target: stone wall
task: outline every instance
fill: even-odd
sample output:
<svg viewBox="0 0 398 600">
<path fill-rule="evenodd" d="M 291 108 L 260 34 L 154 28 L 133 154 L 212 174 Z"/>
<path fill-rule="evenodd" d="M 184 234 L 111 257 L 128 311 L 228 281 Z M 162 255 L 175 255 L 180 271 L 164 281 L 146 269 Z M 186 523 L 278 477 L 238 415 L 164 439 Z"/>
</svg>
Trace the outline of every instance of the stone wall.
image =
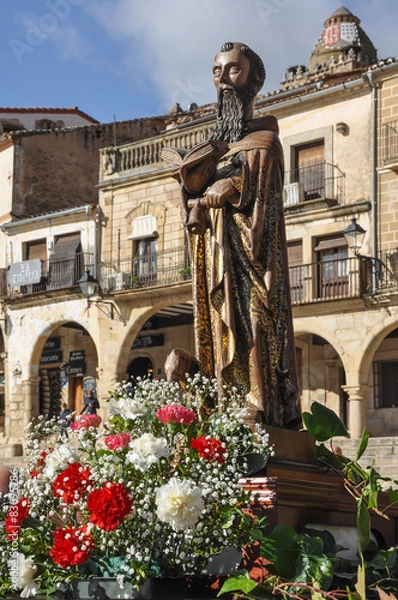
<svg viewBox="0 0 398 600">
<path fill-rule="evenodd" d="M 21 218 L 38 215 L 50 211 L 70 208 L 84 204 L 96 204 L 98 200 L 98 192 L 96 186 L 98 182 L 99 149 L 115 144 L 120 145 L 155 135 L 164 129 L 165 121 L 161 118 L 147 118 L 113 123 L 103 124 L 53 131 L 31 132 L 18 132 L 10 134 L 16 147 L 14 172 L 15 176 L 14 194 L 12 211 L 14 216 Z"/>
</svg>

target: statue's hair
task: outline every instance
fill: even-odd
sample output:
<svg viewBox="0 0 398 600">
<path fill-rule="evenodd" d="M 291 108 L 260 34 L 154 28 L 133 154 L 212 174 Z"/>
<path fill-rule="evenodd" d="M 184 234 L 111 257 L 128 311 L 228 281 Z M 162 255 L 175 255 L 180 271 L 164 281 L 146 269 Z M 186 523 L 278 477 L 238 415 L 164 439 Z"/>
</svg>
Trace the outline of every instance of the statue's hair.
<svg viewBox="0 0 398 600">
<path fill-rule="evenodd" d="M 263 61 L 251 48 L 244 44 L 239 42 L 226 42 L 221 46 L 220 53 L 228 52 L 232 50 L 236 47 L 249 59 L 251 67 L 250 72 L 250 76 L 255 82 L 260 90 L 263 85 L 266 77 L 266 73 Z"/>
</svg>

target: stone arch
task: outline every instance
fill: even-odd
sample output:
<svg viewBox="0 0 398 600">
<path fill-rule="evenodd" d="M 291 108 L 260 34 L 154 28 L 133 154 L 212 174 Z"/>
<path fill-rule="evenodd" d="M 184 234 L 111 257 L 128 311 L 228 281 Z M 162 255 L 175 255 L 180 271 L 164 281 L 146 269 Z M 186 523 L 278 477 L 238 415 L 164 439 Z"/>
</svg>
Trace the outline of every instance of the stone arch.
<svg viewBox="0 0 398 600">
<path fill-rule="evenodd" d="M 120 342 L 118 355 L 115 362 L 116 370 L 116 378 L 119 380 L 125 379 L 127 372 L 127 367 L 132 351 L 133 342 L 140 333 L 147 322 L 157 313 L 162 309 L 166 309 L 177 304 L 181 305 L 187 303 L 191 298 L 190 291 L 185 294 L 179 292 L 174 295 L 170 295 L 163 297 L 152 298 L 153 305 L 136 308 L 133 311 L 129 322 L 129 326 L 123 338 Z M 154 363 L 155 370 L 163 370 L 164 359 L 159 357 L 155 358 L 151 352 L 151 358 Z M 176 347 L 182 344 L 179 338 L 175 344 Z M 145 349 L 141 349 L 140 354 L 145 354 Z M 164 353 L 170 351 L 164 346 Z M 158 376 L 155 372 L 153 376 Z"/>
<path fill-rule="evenodd" d="M 362 374 L 363 379 L 367 381 L 370 367 L 371 367 L 375 353 L 388 334 L 398 328 L 397 315 L 390 315 L 387 319 L 379 321 L 368 334 L 363 341 L 361 347 L 361 356 L 358 357 L 357 362 L 357 371 Z"/>
<path fill-rule="evenodd" d="M 56 381 L 57 389 L 59 384 L 59 402 L 73 403 L 69 406 L 73 410 L 81 409 L 83 405 L 83 381 L 85 376 L 89 375 L 96 378 L 99 358 L 98 345 L 93 337 L 84 325 L 77 320 L 63 319 L 46 325 L 33 342 L 30 361 L 30 375 L 27 381 L 30 385 L 31 393 L 31 409 L 33 414 L 51 414 L 43 410 L 43 391 L 42 387 L 51 373 L 52 379 Z M 43 363 L 43 359 L 46 344 L 51 337 L 59 338 L 60 342 L 58 360 L 55 360 L 54 365 Z M 72 352 L 81 352 L 84 357 L 85 369 L 82 360 L 80 364 L 69 361 Z M 78 404 L 74 404 L 77 400 L 77 390 L 79 390 Z M 83 332 L 83 337 L 77 337 Z M 69 328 L 70 332 L 66 333 Z"/>
</svg>

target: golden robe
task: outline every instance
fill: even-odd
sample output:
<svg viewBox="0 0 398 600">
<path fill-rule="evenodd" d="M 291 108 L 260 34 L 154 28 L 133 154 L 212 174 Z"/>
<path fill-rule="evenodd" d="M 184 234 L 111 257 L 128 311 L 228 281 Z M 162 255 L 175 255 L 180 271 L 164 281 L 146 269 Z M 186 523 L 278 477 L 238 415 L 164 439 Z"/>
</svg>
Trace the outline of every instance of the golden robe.
<svg viewBox="0 0 398 600">
<path fill-rule="evenodd" d="M 297 406 L 298 397 L 283 208 L 283 185 L 284 173 L 282 148 L 277 133 L 278 127 L 275 117 L 266 117 L 249 122 L 247 135 L 243 139 L 230 145 L 227 163 L 220 166 L 212 181 L 228 176 L 240 196 L 234 204 L 226 203 L 223 208 L 207 210 L 207 228 L 204 234 L 199 235 L 188 232 L 190 246 L 193 289 L 195 344 L 202 375 L 218 377 L 219 390 L 224 382 L 235 387 L 246 397 L 250 409 L 261 414 L 266 424 L 282 427 L 296 427 L 300 420 L 300 413 Z M 189 218 L 188 199 L 193 197 L 182 187 L 182 219 L 186 226 Z"/>
</svg>

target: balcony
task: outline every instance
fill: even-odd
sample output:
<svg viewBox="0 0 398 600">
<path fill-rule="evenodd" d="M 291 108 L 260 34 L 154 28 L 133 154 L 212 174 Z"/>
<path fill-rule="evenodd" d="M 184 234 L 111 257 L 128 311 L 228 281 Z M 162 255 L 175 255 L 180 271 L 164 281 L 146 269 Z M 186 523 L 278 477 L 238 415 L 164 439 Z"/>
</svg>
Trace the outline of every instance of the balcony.
<svg viewBox="0 0 398 600">
<path fill-rule="evenodd" d="M 309 303 L 371 296 L 374 292 L 373 285 L 376 292 L 383 292 L 397 287 L 397 280 L 393 271 L 385 260 L 362 256 L 355 256 L 350 258 L 345 258 L 289 267 L 291 298 L 292 305 L 296 305 Z"/>
<path fill-rule="evenodd" d="M 363 256 L 357 256 L 294 266 L 289 267 L 291 301 L 293 305 L 370 296 L 374 293 L 374 284 L 376 292 L 383 292 L 397 288 L 398 272 L 398 251 L 392 254 L 384 252 L 378 260 Z M 113 263 L 102 263 L 97 277 L 102 293 L 120 293 L 158 286 L 165 286 L 191 279 L 187 245 L 137 257 L 124 257 Z M 87 269 L 95 274 L 93 254 L 89 253 L 80 253 L 71 257 L 57 258 L 56 260 L 42 261 L 42 274 L 39 282 L 30 284 L 10 285 L 8 268 L 0 270 L 0 298 L 4 300 L 67 289 L 79 292 L 78 281 Z"/>
<path fill-rule="evenodd" d="M 190 272 L 188 250 L 188 246 L 179 246 L 181 247 L 171 248 L 162 252 L 150 253 L 137 257 L 120 258 L 116 263 L 103 263 L 101 268 L 100 281 L 100 286 L 103 292 L 112 292 L 157 286 L 163 286 L 190 278 Z"/>
<path fill-rule="evenodd" d="M 290 208 L 296 205 L 312 201 L 326 200 L 329 205 L 340 203 L 344 200 L 344 189 L 345 177 L 341 170 L 335 165 L 324 161 L 320 161 L 297 168 L 287 172 L 285 178 L 286 184 L 284 187 L 285 198 L 284 203 L 285 208 Z"/>
<path fill-rule="evenodd" d="M 154 137 L 120 146 L 116 148 L 112 147 L 105 148 L 100 151 L 100 160 L 102 175 L 102 179 L 106 179 L 110 176 L 137 169 L 140 170 L 152 167 L 162 162 L 161 155 L 161 151 L 164 146 L 171 147 L 185 148 L 189 149 L 208 138 L 215 124 L 210 123 L 175 131 L 171 130 L 167 132 L 167 135 Z"/>
<path fill-rule="evenodd" d="M 29 263 L 34 261 L 23 261 L 20 263 L 15 263 L 7 269 L 0 269 L 0 298 L 5 299 L 15 298 L 28 295 L 65 289 L 78 288 L 78 282 L 86 270 L 94 271 L 94 258 L 92 253 L 79 253 L 63 257 L 54 257 L 45 261 L 41 260 L 41 266 L 39 272 L 35 273 L 35 277 L 29 276 Z M 12 267 L 19 266 L 17 275 L 12 276 Z"/>
</svg>

